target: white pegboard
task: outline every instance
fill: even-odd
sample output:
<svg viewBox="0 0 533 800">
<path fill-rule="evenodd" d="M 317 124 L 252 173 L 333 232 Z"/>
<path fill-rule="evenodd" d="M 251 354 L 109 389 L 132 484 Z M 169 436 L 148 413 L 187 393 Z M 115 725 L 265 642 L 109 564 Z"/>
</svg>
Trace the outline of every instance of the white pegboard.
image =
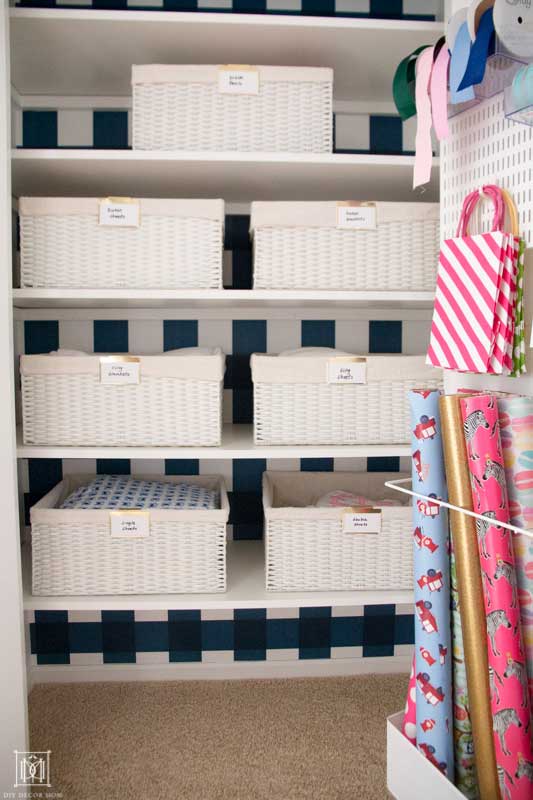
<svg viewBox="0 0 533 800">
<path fill-rule="evenodd" d="M 520 216 L 521 232 L 529 247 L 533 246 L 533 127 L 509 121 L 504 116 L 502 93 L 450 119 L 450 137 L 443 144 L 441 155 L 441 231 L 444 238 L 455 236 L 463 202 L 466 195 L 483 184 L 494 183 L 509 190 L 513 196 Z M 485 202 L 480 213 L 478 223 L 484 226 L 483 230 L 488 230 L 492 219 L 491 203 Z"/>
</svg>

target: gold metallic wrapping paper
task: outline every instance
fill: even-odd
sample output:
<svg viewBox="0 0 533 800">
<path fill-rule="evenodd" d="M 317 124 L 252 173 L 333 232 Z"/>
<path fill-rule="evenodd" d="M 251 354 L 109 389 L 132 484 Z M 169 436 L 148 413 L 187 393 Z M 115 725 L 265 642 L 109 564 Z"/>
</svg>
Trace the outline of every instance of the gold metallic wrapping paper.
<svg viewBox="0 0 533 800">
<path fill-rule="evenodd" d="M 486 623 L 475 519 L 450 509 L 450 524 L 456 561 L 456 566 L 469 700 L 480 800 L 499 800 L 500 796 L 493 739 L 488 664 Z M 449 502 L 454 505 L 469 510 L 473 509 L 468 463 L 459 396 L 452 395 L 439 398 Z"/>
</svg>

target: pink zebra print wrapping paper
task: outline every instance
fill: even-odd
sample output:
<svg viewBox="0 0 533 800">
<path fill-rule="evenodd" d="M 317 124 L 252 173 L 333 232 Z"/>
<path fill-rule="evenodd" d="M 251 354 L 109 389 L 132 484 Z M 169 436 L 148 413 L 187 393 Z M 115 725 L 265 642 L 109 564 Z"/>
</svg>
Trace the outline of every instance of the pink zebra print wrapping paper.
<svg viewBox="0 0 533 800">
<path fill-rule="evenodd" d="M 404 718 L 402 726 L 402 731 L 405 737 L 414 745 L 416 745 L 416 688 L 415 665 L 415 656 L 413 656 L 413 660 L 408 687 L 406 704 Z"/>
<path fill-rule="evenodd" d="M 512 397 L 498 399 L 500 430 L 507 481 L 511 522 L 518 527 L 533 531 L 533 397 Z M 533 538 L 517 533 L 513 539 L 522 630 L 526 652 L 526 659 L 529 683 L 530 701 L 533 708 Z"/>
<path fill-rule="evenodd" d="M 500 436 L 497 400 L 492 394 L 461 399 L 461 405 L 471 480 L 474 511 L 485 517 L 486 521 L 477 520 L 476 524 L 484 594 L 484 600 L 487 623 L 487 639 L 494 738 L 498 775 L 502 800 L 530 800 L 533 796 L 533 755 L 531 743 L 530 705 L 524 647 L 521 629 L 512 534 L 497 524 L 510 522 L 506 481 Z"/>
</svg>

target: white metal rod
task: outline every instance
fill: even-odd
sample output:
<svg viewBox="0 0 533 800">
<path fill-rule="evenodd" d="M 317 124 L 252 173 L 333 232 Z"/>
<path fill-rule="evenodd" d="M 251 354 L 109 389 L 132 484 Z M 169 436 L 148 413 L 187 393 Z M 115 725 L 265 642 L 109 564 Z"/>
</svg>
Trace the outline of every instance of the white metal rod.
<svg viewBox="0 0 533 800">
<path fill-rule="evenodd" d="M 462 513 L 485 522 L 487 521 L 487 517 L 472 511 L 451 504 L 439 498 L 431 497 L 416 492 L 411 489 L 404 488 L 401 484 L 412 483 L 412 478 L 394 480 L 385 483 L 386 487 L 403 493 L 413 497 L 425 500 L 429 502 L 437 504 L 442 507 Z M 498 520 L 494 520 L 493 526 L 501 527 L 516 534 L 523 534 L 533 539 L 533 531 L 520 528 Z"/>
</svg>

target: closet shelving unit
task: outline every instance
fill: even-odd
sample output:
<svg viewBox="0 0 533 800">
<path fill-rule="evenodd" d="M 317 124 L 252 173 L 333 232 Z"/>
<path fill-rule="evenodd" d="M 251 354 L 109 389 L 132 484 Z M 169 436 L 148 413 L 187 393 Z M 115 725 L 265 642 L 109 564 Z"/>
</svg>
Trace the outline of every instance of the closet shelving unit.
<svg viewBox="0 0 533 800">
<path fill-rule="evenodd" d="M 390 82 L 398 60 L 417 46 L 436 40 L 442 32 L 442 23 L 359 19 L 193 13 L 12 8 L 0 22 L 11 64 L 10 96 L 16 108 L 129 108 L 131 63 L 252 63 L 329 66 L 335 70 L 335 105 L 343 113 L 368 113 L 369 104 L 378 113 L 393 113 Z M 307 155 L 163 153 L 83 149 L 13 149 L 11 153 L 12 196 L 37 194 L 71 196 L 108 194 L 110 186 L 117 195 L 217 197 L 240 203 L 256 199 L 339 199 L 438 200 L 438 161 L 434 165 L 432 182 L 422 196 L 411 193 L 413 157 L 358 154 Z M 60 316 L 73 311 L 72 319 L 114 318 L 114 310 L 152 320 L 149 314 L 180 311 L 180 318 L 198 318 L 198 312 L 217 319 L 252 319 L 303 318 L 310 309 L 313 319 L 368 319 L 375 308 L 378 319 L 430 320 L 433 295 L 427 292 L 295 292 L 240 290 L 181 291 L 13 289 L 8 298 L 14 320 L 50 319 L 50 309 Z M 25 609 L 214 609 L 326 606 L 362 607 L 366 604 L 411 604 L 412 591 L 379 592 L 265 593 L 261 542 L 229 542 L 227 595 L 154 597 L 32 598 L 27 553 L 23 552 L 24 590 L 12 583 Z M 255 447 L 250 426 L 228 425 L 219 448 L 98 448 L 26 446 L 18 438 L 14 451 L 18 459 L 35 458 L 93 459 L 98 458 L 229 460 L 233 459 L 360 458 L 379 456 L 409 456 L 408 445 L 341 447 Z M 14 728 L 14 747 L 23 748 L 24 719 L 19 700 L 11 700 L 20 725 Z M 14 444 L 14 419 L 7 415 L 5 433 Z M 18 121 L 14 115 L 11 132 L 16 142 Z M 5 534 L 19 540 L 13 524 Z M 15 555 L 11 565 L 16 575 L 20 557 Z M 6 364 L 14 358 L 12 349 L 3 355 Z"/>
</svg>

